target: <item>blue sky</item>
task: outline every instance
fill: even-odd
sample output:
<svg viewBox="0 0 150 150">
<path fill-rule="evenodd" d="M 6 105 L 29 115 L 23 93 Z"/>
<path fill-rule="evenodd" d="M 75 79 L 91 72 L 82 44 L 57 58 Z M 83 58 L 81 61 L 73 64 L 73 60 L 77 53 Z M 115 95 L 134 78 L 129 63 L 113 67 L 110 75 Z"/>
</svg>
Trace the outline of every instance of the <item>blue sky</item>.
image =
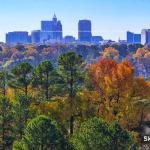
<svg viewBox="0 0 150 150">
<path fill-rule="evenodd" d="M 5 33 L 11 31 L 15 31 L 19 30 L 24 31 L 26 30 L 30 32 L 32 30 L 36 29 L 40 29 L 40 20 L 50 20 L 55 12 L 58 18 L 62 21 L 64 33 L 64 35 L 72 34 L 77 37 L 77 25 L 79 19 L 91 19 L 92 25 L 93 35 L 102 35 L 105 39 L 109 39 L 118 40 L 118 38 L 125 39 L 126 37 L 126 30 L 130 30 L 134 32 L 140 33 L 142 28 L 150 28 L 150 0 L 1 0 L 0 7 L 0 41 L 5 41 Z"/>
</svg>

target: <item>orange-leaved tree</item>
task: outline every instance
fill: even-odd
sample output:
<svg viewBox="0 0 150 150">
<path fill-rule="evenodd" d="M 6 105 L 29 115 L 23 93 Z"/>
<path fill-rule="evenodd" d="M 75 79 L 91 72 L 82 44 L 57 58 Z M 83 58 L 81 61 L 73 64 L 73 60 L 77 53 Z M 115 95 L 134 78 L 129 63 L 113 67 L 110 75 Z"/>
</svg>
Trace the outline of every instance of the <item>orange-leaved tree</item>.
<svg viewBox="0 0 150 150">
<path fill-rule="evenodd" d="M 114 48 L 110 47 L 107 48 L 106 47 L 102 53 L 102 56 L 105 58 L 110 58 L 116 60 L 118 60 L 119 55 L 119 51 Z"/>
<path fill-rule="evenodd" d="M 89 65 L 89 76 L 92 84 L 95 89 L 98 93 L 99 94 L 98 111 L 97 110 L 98 115 L 109 121 L 118 120 L 123 126 L 128 127 L 128 129 L 134 128 L 138 125 L 140 116 L 140 113 L 135 105 L 135 102 L 144 98 L 148 97 L 150 94 L 150 87 L 145 80 L 139 77 L 140 78 L 135 78 L 134 75 L 134 68 L 130 62 L 124 61 L 123 61 L 119 64 L 117 64 L 114 60 L 105 58 L 106 59 L 101 59 L 99 60 L 94 64 Z"/>
</svg>

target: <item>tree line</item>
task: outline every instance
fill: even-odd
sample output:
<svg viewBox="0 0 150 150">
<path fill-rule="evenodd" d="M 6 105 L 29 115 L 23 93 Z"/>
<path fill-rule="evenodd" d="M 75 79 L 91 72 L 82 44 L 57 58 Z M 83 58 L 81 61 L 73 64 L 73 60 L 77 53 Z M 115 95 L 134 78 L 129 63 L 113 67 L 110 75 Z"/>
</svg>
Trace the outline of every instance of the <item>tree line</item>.
<svg viewBox="0 0 150 150">
<path fill-rule="evenodd" d="M 81 55 L 79 55 L 74 52 L 68 52 L 59 56 L 57 65 L 55 68 L 50 61 L 44 61 L 34 68 L 32 64 L 23 62 L 13 67 L 11 71 L 4 70 L 0 72 L 0 148 L 3 150 L 11 149 L 16 150 L 56 150 L 65 150 L 73 149 L 77 150 L 100 149 L 135 149 L 137 144 L 138 130 L 141 126 L 149 110 L 150 85 L 149 81 L 145 81 L 142 77 L 134 78 L 134 68 L 131 63 L 124 61 L 118 64 L 115 60 L 107 58 L 99 59 L 96 63 L 88 65 L 84 61 Z"/>
</svg>

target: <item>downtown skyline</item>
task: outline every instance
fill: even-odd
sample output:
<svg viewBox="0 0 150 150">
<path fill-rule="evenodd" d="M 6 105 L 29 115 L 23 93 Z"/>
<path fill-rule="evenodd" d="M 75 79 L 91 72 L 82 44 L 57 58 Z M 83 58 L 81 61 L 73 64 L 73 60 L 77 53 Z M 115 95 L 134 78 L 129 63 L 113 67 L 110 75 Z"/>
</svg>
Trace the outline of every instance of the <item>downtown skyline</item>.
<svg viewBox="0 0 150 150">
<path fill-rule="evenodd" d="M 1 4 L 0 17 L 1 18 L 0 23 L 0 41 L 5 41 L 5 33 L 13 31 L 27 31 L 29 32 L 36 29 L 40 29 L 40 24 L 38 23 L 42 20 L 50 20 L 51 16 L 55 12 L 62 22 L 63 26 L 63 35 L 74 35 L 77 39 L 78 31 L 77 24 L 80 19 L 87 19 L 91 20 L 92 24 L 92 31 L 93 35 L 100 35 L 107 39 L 118 40 L 119 38 L 124 39 L 126 38 L 126 31 L 129 30 L 137 33 L 141 33 L 141 29 L 150 27 L 150 16 L 149 18 L 150 11 L 148 5 L 150 2 L 147 0 L 134 0 L 134 2 L 130 2 L 130 0 L 126 0 L 125 2 L 121 2 L 118 0 L 96 0 L 92 1 L 88 0 L 84 0 L 81 2 L 78 0 L 73 0 L 70 2 L 67 0 L 54 0 L 56 1 L 48 0 L 44 1 L 40 0 L 35 1 L 33 0 L 24 0 L 20 2 L 17 0 L 6 0 Z"/>
<path fill-rule="evenodd" d="M 63 26 L 61 22 L 61 20 L 58 20 L 56 14 L 54 13 L 52 20 L 41 20 L 41 28 L 40 30 L 36 29 L 32 30 L 31 33 L 27 31 L 14 31 L 6 33 L 5 42 L 10 45 L 19 43 L 26 44 L 33 43 L 33 44 L 49 42 L 52 43 L 58 42 L 62 43 L 67 42 L 84 42 L 97 43 L 97 44 L 102 41 L 109 41 L 123 43 L 127 43 L 129 44 L 134 43 L 146 45 L 144 44 L 150 44 L 150 29 L 142 29 L 141 33 L 135 33 L 128 30 L 127 32 L 126 30 L 126 39 L 123 39 L 123 40 L 119 37 L 118 41 L 113 41 L 110 37 L 109 39 L 105 39 L 100 35 L 93 35 L 92 27 L 92 23 L 91 20 L 83 19 L 85 20 L 79 20 L 78 23 L 78 37 L 74 37 L 74 35 L 67 35 L 63 36 Z"/>
</svg>

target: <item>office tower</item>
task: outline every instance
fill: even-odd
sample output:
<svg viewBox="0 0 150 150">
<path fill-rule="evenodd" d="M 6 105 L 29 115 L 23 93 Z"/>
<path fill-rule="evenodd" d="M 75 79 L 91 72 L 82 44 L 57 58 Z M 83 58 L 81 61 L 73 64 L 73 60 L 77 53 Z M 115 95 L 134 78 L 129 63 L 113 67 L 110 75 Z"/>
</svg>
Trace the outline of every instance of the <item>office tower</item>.
<svg viewBox="0 0 150 150">
<path fill-rule="evenodd" d="M 75 42 L 75 37 L 71 36 L 65 36 L 64 39 L 65 44 L 66 43 L 70 43 Z"/>
<path fill-rule="evenodd" d="M 32 43 L 40 43 L 40 35 L 41 31 L 39 30 L 35 30 L 31 32 L 31 39 Z"/>
<path fill-rule="evenodd" d="M 103 37 L 101 36 L 92 36 L 91 41 L 93 43 L 97 44 L 102 41 L 103 41 Z"/>
<path fill-rule="evenodd" d="M 62 40 L 62 26 L 61 22 L 56 20 L 55 22 L 55 18 L 53 18 L 53 24 L 54 22 L 53 27 L 53 39 L 60 40 Z M 56 17 L 56 19 L 57 19 L 57 18 Z"/>
<path fill-rule="evenodd" d="M 24 31 L 26 32 L 22 31 L 18 31 L 14 32 L 10 32 L 6 34 L 6 43 L 11 45 L 12 44 L 28 44 L 29 42 L 28 41 L 29 39 L 28 32 Z"/>
<path fill-rule="evenodd" d="M 28 43 L 31 44 L 32 43 L 31 36 L 32 35 L 28 35 Z"/>
<path fill-rule="evenodd" d="M 48 31 L 52 30 L 52 21 L 41 21 L 41 31 Z"/>
<path fill-rule="evenodd" d="M 53 39 L 52 36 L 53 38 L 52 33 L 53 32 L 47 31 L 41 31 L 40 34 L 40 43 L 44 43 Z"/>
<path fill-rule="evenodd" d="M 129 31 L 127 31 L 127 43 L 133 43 L 134 39 L 134 33 L 133 33 Z"/>
<path fill-rule="evenodd" d="M 57 20 L 57 18 L 55 14 L 54 15 L 51 21 L 41 21 L 41 29 L 40 38 L 41 36 L 40 41 L 43 42 L 51 40 L 55 40 L 58 41 L 62 40 L 62 25 L 60 20 Z"/>
<path fill-rule="evenodd" d="M 134 44 L 140 44 L 141 42 L 141 34 L 134 34 Z"/>
<path fill-rule="evenodd" d="M 141 44 L 146 45 L 144 44 L 149 45 L 150 45 L 150 29 L 143 29 L 141 33 Z"/>
<path fill-rule="evenodd" d="M 141 42 L 141 34 L 136 34 L 132 32 L 128 31 L 127 32 L 127 43 L 130 44 L 140 44 Z"/>
<path fill-rule="evenodd" d="M 78 37 L 79 41 L 84 42 L 91 42 L 92 33 L 91 32 L 91 21 L 89 20 L 79 20 L 78 27 Z"/>
</svg>

